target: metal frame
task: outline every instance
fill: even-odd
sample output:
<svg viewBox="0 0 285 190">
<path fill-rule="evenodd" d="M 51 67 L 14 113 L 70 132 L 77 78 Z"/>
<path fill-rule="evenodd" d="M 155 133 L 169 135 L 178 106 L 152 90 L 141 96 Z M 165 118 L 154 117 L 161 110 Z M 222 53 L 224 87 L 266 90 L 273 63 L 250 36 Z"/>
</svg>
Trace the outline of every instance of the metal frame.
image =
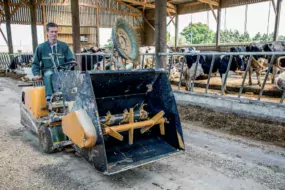
<svg viewBox="0 0 285 190">
<path fill-rule="evenodd" d="M 212 73 L 213 66 L 214 60 L 216 56 L 226 55 L 230 55 L 230 60 L 225 74 L 225 78 L 223 82 L 222 80 L 221 92 L 220 96 L 223 96 L 225 87 L 233 56 L 249 56 L 249 60 L 248 58 L 249 64 L 254 56 L 257 55 L 264 55 L 271 56 L 271 58 L 270 63 L 261 88 L 258 96 L 257 101 L 261 101 L 261 99 L 267 79 L 269 75 L 270 71 L 273 66 L 273 64 L 275 56 L 285 55 L 285 52 L 245 52 L 243 53 L 239 52 L 235 53 L 223 52 L 213 52 L 209 53 L 205 52 L 201 53 L 202 52 L 192 52 L 190 53 L 159 53 L 159 56 L 171 56 L 171 60 L 174 55 L 179 55 L 183 56 L 188 55 L 197 55 L 197 59 L 196 63 L 198 61 L 200 56 L 205 55 L 212 55 L 212 59 L 211 64 L 210 71 L 208 75 L 207 85 L 206 86 L 205 93 L 208 94 L 209 85 L 210 81 L 210 77 Z M 252 65 L 248 64 L 244 74 L 242 82 L 237 99 L 241 99 L 241 95 L 243 90 L 247 74 L 251 66 Z M 184 70 L 184 65 L 185 61 L 182 63 L 180 77 L 178 86 L 178 90 L 180 90 L 182 78 L 182 74 Z M 193 92 L 195 78 L 191 78 L 191 86 L 190 91 Z M 282 104 L 284 100 L 285 96 L 285 91 L 284 91 L 280 100 L 280 104 Z M 198 64 L 196 64 L 194 75 L 195 77 L 197 70 Z M 170 66 L 172 63 L 171 61 Z M 141 54 L 144 55 L 146 54 Z"/>
<path fill-rule="evenodd" d="M 209 86 L 214 63 L 214 59 L 218 56 L 225 55 L 230 55 L 230 60 L 225 74 L 225 78 L 222 83 L 220 96 L 224 96 L 224 90 L 227 82 L 229 70 L 230 70 L 230 65 L 232 61 L 233 56 L 249 56 L 248 62 L 251 63 L 253 56 L 260 55 L 264 55 L 271 56 L 271 58 L 269 66 L 261 87 L 257 100 L 257 101 L 261 101 L 261 99 L 266 83 L 268 77 L 270 73 L 270 69 L 273 67 L 273 63 L 276 56 L 285 55 L 285 52 L 245 52 L 241 53 L 239 52 L 235 53 L 223 52 L 193 52 L 189 53 L 159 53 L 159 56 L 167 56 L 170 60 L 170 62 L 168 70 L 169 74 L 173 64 L 173 56 L 180 56 L 184 57 L 184 61 L 182 62 L 180 75 L 179 79 L 178 90 L 180 90 L 182 81 L 182 76 L 184 69 L 186 61 L 185 56 L 188 55 L 197 55 L 196 63 L 198 61 L 200 56 L 207 55 L 211 55 L 212 57 L 210 69 L 204 94 L 208 94 Z M 87 56 L 91 56 L 91 62 L 93 62 L 93 56 L 96 56 L 97 61 L 100 58 L 97 56 L 103 56 L 103 69 L 105 68 L 106 60 L 107 55 L 113 61 L 113 54 L 109 53 L 77 53 L 79 54 L 74 54 L 77 60 L 81 60 L 81 56 L 85 56 L 85 65 L 87 70 Z M 24 55 L 22 54 L 14 54 L 2 53 L 0 56 L 0 66 L 7 70 L 11 62 L 12 58 L 18 55 Z M 244 87 L 247 74 L 251 66 L 252 65 L 248 64 L 247 65 L 246 69 L 242 78 L 242 83 L 239 90 L 238 94 L 237 99 L 243 99 L 242 94 Z M 142 53 L 139 65 L 141 66 L 141 69 L 144 69 L 144 61 L 146 56 L 150 56 L 154 57 L 156 55 L 153 53 Z M 195 78 L 191 78 L 191 86 L 190 91 L 193 92 L 195 85 L 194 87 Z M 284 91 L 280 100 L 280 104 L 283 104 L 285 96 L 285 91 Z M 115 58 L 115 70 L 119 70 L 118 67 L 118 60 L 119 59 Z M 195 71 L 194 75 L 196 75 L 198 64 L 196 64 Z M 91 70 L 93 70 L 95 66 L 91 66 Z M 80 71 L 83 63 L 77 62 L 81 64 Z M 130 68 L 133 69 L 135 68 Z"/>
</svg>

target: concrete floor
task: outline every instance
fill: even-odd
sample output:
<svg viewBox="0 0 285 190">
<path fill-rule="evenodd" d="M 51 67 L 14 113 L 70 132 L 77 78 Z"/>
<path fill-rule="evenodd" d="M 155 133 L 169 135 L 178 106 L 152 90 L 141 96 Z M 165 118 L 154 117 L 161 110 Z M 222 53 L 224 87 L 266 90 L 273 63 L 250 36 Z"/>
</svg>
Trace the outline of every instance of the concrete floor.
<svg viewBox="0 0 285 190">
<path fill-rule="evenodd" d="M 96 170 L 79 155 L 72 153 L 61 152 L 49 155 L 41 153 L 38 146 L 38 141 L 36 136 L 21 126 L 19 107 L 21 89 L 16 86 L 19 82 L 5 78 L 0 78 L 0 178 L 0 189 L 105 189 L 169 189 L 173 190 L 206 189 L 285 189 L 285 150 L 281 148 L 263 143 L 221 133 L 216 131 L 205 129 L 198 123 L 182 123 L 186 149 L 185 153 L 160 161 L 111 176 L 105 176 Z"/>
</svg>

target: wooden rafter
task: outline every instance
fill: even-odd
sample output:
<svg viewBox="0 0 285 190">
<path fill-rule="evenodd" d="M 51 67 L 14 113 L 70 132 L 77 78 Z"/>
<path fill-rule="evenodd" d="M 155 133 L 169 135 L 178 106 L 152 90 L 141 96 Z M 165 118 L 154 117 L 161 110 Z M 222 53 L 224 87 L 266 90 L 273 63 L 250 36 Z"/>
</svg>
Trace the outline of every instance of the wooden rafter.
<svg viewBox="0 0 285 190">
<path fill-rule="evenodd" d="M 38 2 L 37 1 L 36 6 L 38 6 L 45 2 L 45 0 L 42 0 Z M 65 1 L 62 2 L 65 3 Z"/>
<path fill-rule="evenodd" d="M 21 3 L 20 3 L 15 7 L 14 7 L 13 11 L 12 11 L 10 16 L 13 17 L 14 15 L 21 6 Z"/>
<path fill-rule="evenodd" d="M 210 5 L 219 7 L 219 2 L 211 0 L 198 0 L 199 2 L 209 4 Z"/>
<path fill-rule="evenodd" d="M 214 17 L 217 22 L 217 16 L 214 10 L 212 5 L 210 3 L 209 5 L 210 7 Z"/>
<path fill-rule="evenodd" d="M 170 20 L 167 25 L 167 26 L 172 22 L 175 26 L 175 22 L 172 20 L 176 17 L 174 16 L 172 16 L 168 10 L 167 13 L 170 18 Z"/>
<path fill-rule="evenodd" d="M 30 6 L 29 1 L 21 0 L 20 1 L 19 3 L 21 3 L 26 6 Z"/>
<path fill-rule="evenodd" d="M 145 5 L 147 2 L 147 0 L 144 0 L 143 13 L 145 10 Z"/>
<path fill-rule="evenodd" d="M 192 2 L 183 4 L 183 6 L 186 6 L 184 7 L 188 6 L 192 6 L 201 4 L 201 2 L 195 1 L 197 2 Z"/>
<path fill-rule="evenodd" d="M 137 17 L 141 17 L 141 14 L 131 13 L 126 12 L 114 9 L 109 9 L 104 7 L 96 6 L 97 5 L 91 6 L 93 5 L 81 3 L 80 6 L 85 7 L 97 8 L 101 10 L 104 10 L 113 12 L 126 15 Z"/>
<path fill-rule="evenodd" d="M 176 7 L 172 4 L 168 2 L 167 3 L 167 7 L 171 8 L 175 10 L 176 10 Z"/>
<path fill-rule="evenodd" d="M 152 25 L 148 20 L 144 14 L 138 9 L 126 3 L 121 0 L 114 0 L 117 2 L 131 9 L 132 10 L 136 11 L 137 12 L 142 15 L 145 22 L 155 31 L 154 25 L 153 27 Z"/>
<path fill-rule="evenodd" d="M 143 15 L 144 20 L 155 32 L 155 27 L 149 22 L 145 15 Z"/>
<path fill-rule="evenodd" d="M 1 28 L 0 27 L 0 31 L 7 45 L 8 45 L 8 41 L 6 37 Z"/>
<path fill-rule="evenodd" d="M 277 14 L 277 10 L 276 5 L 274 0 L 272 0 L 272 3 L 275 14 Z"/>
<path fill-rule="evenodd" d="M 117 2 L 127 7 L 132 10 L 137 12 L 138 14 L 142 14 L 142 12 L 138 9 L 126 3 L 121 0 L 114 0 Z"/>
<path fill-rule="evenodd" d="M 167 24 L 167 26 L 172 22 L 175 26 L 175 22 L 172 20 L 176 17 L 174 16 L 169 18 L 171 19 L 170 20 Z"/>
<path fill-rule="evenodd" d="M 154 10 L 155 6 L 154 4 L 146 3 L 141 1 L 135 0 L 121 0 L 128 3 L 133 3 L 131 4 L 143 6 L 147 8 L 153 8 Z M 166 9 L 173 13 L 176 13 L 176 10 L 171 8 L 168 8 Z"/>
<path fill-rule="evenodd" d="M 92 4 L 80 3 L 79 6 L 84 7 L 95 8 L 99 8 L 97 9 L 108 11 L 117 13 L 131 16 L 138 17 L 142 17 L 142 15 L 141 14 L 131 13 L 126 12 L 119 10 L 116 9 L 103 7 Z M 57 5 L 66 6 L 70 6 L 70 4 L 64 3 L 65 4 L 57 3 L 44 3 L 40 5 L 49 6 L 59 6 Z"/>
</svg>

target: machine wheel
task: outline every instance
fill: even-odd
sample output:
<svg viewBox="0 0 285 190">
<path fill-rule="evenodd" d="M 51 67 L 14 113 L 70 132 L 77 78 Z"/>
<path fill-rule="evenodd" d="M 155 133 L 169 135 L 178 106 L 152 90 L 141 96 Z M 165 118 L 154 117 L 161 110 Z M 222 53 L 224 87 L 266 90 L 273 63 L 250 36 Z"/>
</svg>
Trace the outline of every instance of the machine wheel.
<svg viewBox="0 0 285 190">
<path fill-rule="evenodd" d="M 140 44 L 139 39 L 137 35 L 135 35 L 136 33 L 128 23 L 127 20 L 126 20 L 122 18 L 118 18 L 112 30 L 112 38 L 114 45 L 114 46 L 120 55 L 121 56 L 125 59 L 136 60 L 140 57 L 138 55 L 139 53 L 138 44 Z"/>
<path fill-rule="evenodd" d="M 41 149 L 44 153 L 48 153 L 48 154 L 53 152 L 53 143 L 50 131 L 49 130 L 46 126 L 42 125 L 39 127 L 38 134 L 39 140 L 39 144 Z"/>
</svg>

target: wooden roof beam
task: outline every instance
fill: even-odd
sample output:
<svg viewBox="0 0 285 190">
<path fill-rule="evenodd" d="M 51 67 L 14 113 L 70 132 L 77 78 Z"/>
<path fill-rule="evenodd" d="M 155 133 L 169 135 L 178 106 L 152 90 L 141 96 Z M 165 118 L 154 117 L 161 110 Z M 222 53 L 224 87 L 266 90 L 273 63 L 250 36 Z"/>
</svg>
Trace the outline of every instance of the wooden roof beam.
<svg viewBox="0 0 285 190">
<path fill-rule="evenodd" d="M 210 4 L 209 3 L 210 8 L 215 19 L 217 22 L 217 16 L 214 10 L 212 5 Z"/>
<path fill-rule="evenodd" d="M 202 3 L 198 1 L 194 1 L 196 2 L 192 2 L 183 4 L 182 5 L 186 7 L 189 6 L 193 6 L 201 4 Z"/>
<path fill-rule="evenodd" d="M 0 27 L 0 31 L 8 47 L 8 41 L 6 37 L 1 28 Z"/>
<path fill-rule="evenodd" d="M 133 3 L 131 4 L 143 6 L 149 8 L 153 8 L 154 10 L 155 6 L 154 4 L 146 3 L 140 1 L 134 0 L 121 0 L 128 3 Z M 175 9 L 167 8 L 168 11 L 174 13 L 176 13 L 176 10 Z"/>
<path fill-rule="evenodd" d="M 13 17 L 14 15 L 21 6 L 21 3 L 20 3 L 12 10 L 14 11 L 12 11 L 10 16 Z"/>
<path fill-rule="evenodd" d="M 129 8 L 134 11 L 135 11 L 139 14 L 142 14 L 142 12 L 138 9 L 126 3 L 121 0 L 114 0 L 117 2 Z"/>
<path fill-rule="evenodd" d="M 125 15 L 137 17 L 142 17 L 142 15 L 140 14 L 135 13 L 131 13 L 119 10 L 106 8 L 107 7 L 103 7 L 92 4 L 80 3 L 79 6 L 84 7 L 94 8 L 98 8 L 98 9 L 112 12 Z M 59 3 L 43 3 L 40 5 L 49 6 L 59 6 L 57 5 L 66 6 L 70 6 L 70 4 L 64 3 L 65 4 Z"/>
<path fill-rule="evenodd" d="M 210 0 L 198 0 L 199 2 L 209 4 L 210 5 L 219 7 L 220 5 L 220 3 L 216 1 Z"/>
<path fill-rule="evenodd" d="M 40 6 L 41 4 L 45 2 L 45 0 L 42 0 L 38 2 L 37 1 L 36 6 Z M 64 2 L 63 1 L 63 3 L 64 3 Z"/>
<path fill-rule="evenodd" d="M 29 2 L 24 0 L 20 0 L 19 4 L 22 4 L 26 6 L 30 6 Z"/>
<path fill-rule="evenodd" d="M 167 3 L 167 7 L 171 8 L 175 10 L 176 10 L 176 7 L 172 4 L 168 2 Z"/>
<path fill-rule="evenodd" d="M 276 5 L 274 0 L 272 0 L 272 3 L 275 14 L 277 14 L 277 10 Z"/>
<path fill-rule="evenodd" d="M 113 12 L 126 15 L 137 17 L 142 17 L 142 15 L 140 14 L 134 13 L 130 13 L 114 9 L 111 9 L 99 6 L 93 5 L 82 3 L 81 3 L 78 5 L 84 7 L 97 8 L 101 10 L 104 10 Z"/>
</svg>

